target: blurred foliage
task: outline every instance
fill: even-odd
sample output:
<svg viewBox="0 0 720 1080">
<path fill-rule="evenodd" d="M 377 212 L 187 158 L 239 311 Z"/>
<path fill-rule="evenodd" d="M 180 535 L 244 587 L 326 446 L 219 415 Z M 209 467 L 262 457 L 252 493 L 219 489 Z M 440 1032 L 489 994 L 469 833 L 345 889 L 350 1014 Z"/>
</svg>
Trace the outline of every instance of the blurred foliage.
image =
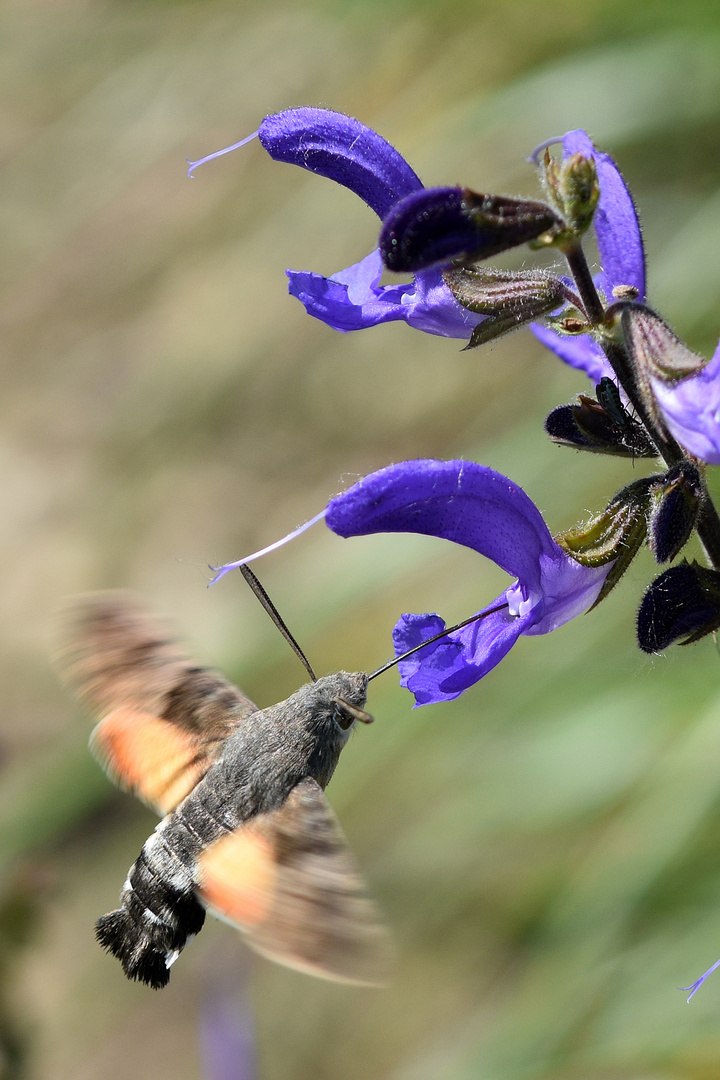
<svg viewBox="0 0 720 1080">
<path fill-rule="evenodd" d="M 639 562 L 601 609 L 545 638 L 523 639 L 498 669 L 459 701 L 411 712 L 410 698 L 386 675 L 369 700 L 378 722 L 352 739 L 329 793 L 398 941 L 397 978 L 383 993 L 336 987 L 248 959 L 228 928 L 209 924 L 160 995 L 130 983 L 93 942 L 93 920 L 114 905 L 125 874 L 154 822 L 149 813 L 113 791 L 84 751 L 86 724 L 57 685 L 48 663 L 52 609 L 66 594 L 99 587 L 133 586 L 183 625 L 198 651 L 237 678 L 261 706 L 292 693 L 303 673 L 240 581 L 229 578 L 208 593 L 206 564 L 253 550 L 307 519 L 356 476 L 407 456 L 468 456 L 506 472 L 529 492 L 556 531 L 570 526 L 628 481 L 627 465 L 557 450 L 542 436 L 544 414 L 585 387 L 524 332 L 474 354 L 395 325 L 345 337 L 309 320 L 285 292 L 285 266 L 332 272 L 370 251 L 378 223 L 358 199 L 320 179 L 271 162 L 256 143 L 186 179 L 183 163 L 253 131 L 263 115 L 291 105 L 319 104 L 357 115 L 395 143 L 429 184 L 465 182 L 480 190 L 534 194 L 535 178 L 523 158 L 543 139 L 580 125 L 620 161 L 641 210 L 649 257 L 650 297 L 695 349 L 713 350 L 720 327 L 720 9 L 703 2 L 568 0 L 303 0 L 281 3 L 151 0 L 5 0 L 0 9 L 1 311 L 4 357 L 0 418 L 3 704 L 0 714 L 0 862 L 0 1032 L 7 1076 L 155 1080 L 209 1075 L 197 1041 L 198 1020 L 218 986 L 251 984 L 262 1080 L 425 1080 L 715 1080 L 720 1056 L 720 981 L 710 981 L 688 1009 L 678 991 L 720 955 L 720 661 L 711 641 L 650 660 L 634 647 L 633 614 L 653 566 Z M 376 537 L 344 543 L 319 527 L 257 569 L 318 670 L 373 668 L 391 652 L 390 629 L 400 611 L 433 610 L 459 620 L 503 588 L 503 575 L 474 555 L 426 538 Z"/>
</svg>

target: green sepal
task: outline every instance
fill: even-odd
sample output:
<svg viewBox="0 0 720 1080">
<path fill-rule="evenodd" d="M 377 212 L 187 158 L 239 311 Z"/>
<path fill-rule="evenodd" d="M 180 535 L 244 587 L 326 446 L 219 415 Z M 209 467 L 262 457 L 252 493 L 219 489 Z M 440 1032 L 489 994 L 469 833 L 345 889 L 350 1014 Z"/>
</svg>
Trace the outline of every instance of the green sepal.
<svg viewBox="0 0 720 1080">
<path fill-rule="evenodd" d="M 623 334 L 633 363 L 637 381 L 641 386 L 652 376 L 666 383 L 675 383 L 699 373 L 709 363 L 706 359 L 692 352 L 673 332 L 664 320 L 646 305 L 631 302 L 615 305 L 619 312 Z M 611 308 L 609 314 L 615 313 Z"/>
<path fill-rule="evenodd" d="M 454 297 L 464 308 L 487 317 L 474 329 L 466 349 L 474 348 L 507 333 L 560 307 L 566 299 L 567 287 L 560 279 L 544 271 L 505 271 L 476 265 L 456 267 L 444 271 L 443 278 Z"/>
<path fill-rule="evenodd" d="M 647 533 L 647 519 L 651 492 L 657 481 L 657 477 L 649 477 L 635 481 L 621 490 L 611 501 L 603 512 L 596 515 L 586 524 L 566 531 L 555 537 L 556 542 L 573 558 L 582 565 L 589 567 L 598 567 L 614 563 L 593 606 L 597 606 L 608 594 L 627 569 L 646 539 Z"/>
</svg>

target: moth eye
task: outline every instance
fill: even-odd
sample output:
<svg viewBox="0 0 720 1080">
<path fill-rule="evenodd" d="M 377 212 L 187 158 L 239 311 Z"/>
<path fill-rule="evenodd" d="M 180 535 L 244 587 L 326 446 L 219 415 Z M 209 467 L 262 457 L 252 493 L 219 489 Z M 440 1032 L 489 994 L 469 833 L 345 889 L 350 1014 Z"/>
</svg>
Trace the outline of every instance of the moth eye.
<svg viewBox="0 0 720 1080">
<path fill-rule="evenodd" d="M 359 721 L 367 724 L 373 722 L 373 717 L 364 710 L 352 705 L 343 698 L 336 698 L 333 719 L 344 730 L 348 730 L 354 721 Z"/>
<path fill-rule="evenodd" d="M 342 730 L 348 730 L 354 721 L 355 717 L 345 708 L 338 701 L 335 704 L 333 715 L 334 720 Z"/>
</svg>

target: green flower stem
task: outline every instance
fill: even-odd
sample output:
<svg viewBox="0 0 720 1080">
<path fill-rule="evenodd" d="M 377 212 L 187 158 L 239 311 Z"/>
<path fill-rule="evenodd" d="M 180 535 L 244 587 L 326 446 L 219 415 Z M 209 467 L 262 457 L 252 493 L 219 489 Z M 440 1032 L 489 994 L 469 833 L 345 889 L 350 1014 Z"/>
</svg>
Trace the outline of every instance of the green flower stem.
<svg viewBox="0 0 720 1080">
<path fill-rule="evenodd" d="M 605 315 L 605 309 L 595 286 L 580 240 L 576 240 L 573 244 L 563 245 L 562 250 L 567 260 L 586 314 L 591 326 L 598 326 L 603 323 Z"/>
</svg>

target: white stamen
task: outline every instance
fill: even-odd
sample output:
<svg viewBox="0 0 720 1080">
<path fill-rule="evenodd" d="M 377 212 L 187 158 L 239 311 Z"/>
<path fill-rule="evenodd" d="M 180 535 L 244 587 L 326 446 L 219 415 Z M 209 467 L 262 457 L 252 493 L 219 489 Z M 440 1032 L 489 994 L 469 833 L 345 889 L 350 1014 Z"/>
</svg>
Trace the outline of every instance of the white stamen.
<svg viewBox="0 0 720 1080">
<path fill-rule="evenodd" d="M 300 535 L 326 516 L 326 509 L 323 509 L 320 513 L 279 540 L 254 553 L 230 563 L 218 567 L 210 566 L 215 575 L 207 587 L 213 585 L 230 571 L 253 561 L 277 549 Z"/>
<path fill-rule="evenodd" d="M 515 618 L 526 614 L 535 607 L 540 597 L 531 591 L 526 594 L 526 589 L 517 581 L 506 590 L 506 597 L 508 605 L 508 611 L 511 616 Z"/>
<path fill-rule="evenodd" d="M 201 165 L 211 160 L 224 155 L 236 149 L 241 147 L 259 136 L 259 128 L 254 133 L 231 145 L 195 161 L 186 160 L 189 166 L 187 174 L 188 178 L 192 178 L 194 170 Z"/>
</svg>

